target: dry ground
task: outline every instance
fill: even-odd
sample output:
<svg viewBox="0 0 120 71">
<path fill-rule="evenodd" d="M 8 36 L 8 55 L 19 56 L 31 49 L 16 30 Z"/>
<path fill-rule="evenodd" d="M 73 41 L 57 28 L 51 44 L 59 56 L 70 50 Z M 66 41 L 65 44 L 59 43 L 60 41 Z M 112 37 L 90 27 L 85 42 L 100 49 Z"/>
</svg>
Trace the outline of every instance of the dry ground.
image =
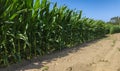
<svg viewBox="0 0 120 71">
<path fill-rule="evenodd" d="M 56 52 L 49 55 L 44 56 L 39 59 L 32 61 L 27 64 L 25 65 L 27 66 L 21 66 L 23 67 L 16 69 L 18 68 L 13 67 L 15 71 L 120 71 L 120 33 L 116 34 L 110 35 L 108 37 L 95 41 L 87 43 L 84 44 L 73 48 L 67 49 L 64 50 L 60 52 Z"/>
</svg>

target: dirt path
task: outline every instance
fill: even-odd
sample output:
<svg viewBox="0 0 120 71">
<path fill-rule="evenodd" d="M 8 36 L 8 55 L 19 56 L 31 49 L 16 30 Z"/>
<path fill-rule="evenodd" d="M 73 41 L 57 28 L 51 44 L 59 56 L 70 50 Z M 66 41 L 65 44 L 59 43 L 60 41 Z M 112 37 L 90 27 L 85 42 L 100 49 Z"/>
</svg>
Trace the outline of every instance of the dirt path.
<svg viewBox="0 0 120 71">
<path fill-rule="evenodd" d="M 102 39 L 101 40 L 88 43 L 84 44 L 81 46 L 79 46 L 74 48 L 63 50 L 65 51 L 55 53 L 44 57 L 43 60 L 38 61 L 34 62 L 32 62 L 32 63 L 17 70 L 18 71 L 120 71 L 120 34 L 113 34 L 115 35 L 110 35 L 109 37 Z"/>
</svg>

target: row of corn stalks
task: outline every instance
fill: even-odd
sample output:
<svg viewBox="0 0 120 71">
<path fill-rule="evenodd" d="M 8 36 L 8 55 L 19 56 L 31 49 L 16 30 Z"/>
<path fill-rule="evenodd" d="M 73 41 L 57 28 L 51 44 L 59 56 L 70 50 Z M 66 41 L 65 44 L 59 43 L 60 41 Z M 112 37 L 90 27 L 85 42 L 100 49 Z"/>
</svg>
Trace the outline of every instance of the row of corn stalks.
<svg viewBox="0 0 120 71">
<path fill-rule="evenodd" d="M 30 59 L 33 57 L 46 54 L 56 50 L 61 50 L 61 49 L 73 46 L 76 44 L 83 43 L 88 41 L 93 40 L 100 37 L 105 35 L 107 32 L 105 25 L 106 24 L 102 21 L 96 21 L 92 19 L 86 18 L 81 18 L 82 11 L 79 12 L 79 13 L 69 9 L 65 6 L 57 7 L 57 3 L 54 4 L 49 1 L 45 0 L 0 0 L 0 67 L 9 65 L 10 64 L 18 62 L 21 62 L 21 60 L 26 59 Z"/>
</svg>

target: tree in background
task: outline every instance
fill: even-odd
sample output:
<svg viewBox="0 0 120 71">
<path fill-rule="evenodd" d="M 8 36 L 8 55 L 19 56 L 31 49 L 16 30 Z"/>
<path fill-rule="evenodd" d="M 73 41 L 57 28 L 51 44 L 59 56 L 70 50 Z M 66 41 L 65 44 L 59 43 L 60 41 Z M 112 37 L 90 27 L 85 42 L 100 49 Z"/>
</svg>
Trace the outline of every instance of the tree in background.
<svg viewBox="0 0 120 71">
<path fill-rule="evenodd" d="M 120 17 L 118 16 L 116 17 L 112 17 L 109 22 L 109 23 L 117 25 L 120 25 Z"/>
</svg>

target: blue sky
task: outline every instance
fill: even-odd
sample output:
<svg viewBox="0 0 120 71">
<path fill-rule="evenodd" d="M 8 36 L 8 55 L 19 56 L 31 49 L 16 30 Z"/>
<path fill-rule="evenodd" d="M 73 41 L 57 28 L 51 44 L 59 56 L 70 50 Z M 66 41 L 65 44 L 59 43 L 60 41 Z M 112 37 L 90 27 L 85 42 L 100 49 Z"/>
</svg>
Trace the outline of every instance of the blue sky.
<svg viewBox="0 0 120 71">
<path fill-rule="evenodd" d="M 110 18 L 116 16 L 120 16 L 120 0 L 51 0 L 51 2 L 57 2 L 59 6 L 66 4 L 64 5 L 69 6 L 67 7 L 71 9 L 82 10 L 83 12 L 83 16 L 90 17 L 88 18 L 93 18 L 97 20 L 109 21 Z"/>
</svg>

